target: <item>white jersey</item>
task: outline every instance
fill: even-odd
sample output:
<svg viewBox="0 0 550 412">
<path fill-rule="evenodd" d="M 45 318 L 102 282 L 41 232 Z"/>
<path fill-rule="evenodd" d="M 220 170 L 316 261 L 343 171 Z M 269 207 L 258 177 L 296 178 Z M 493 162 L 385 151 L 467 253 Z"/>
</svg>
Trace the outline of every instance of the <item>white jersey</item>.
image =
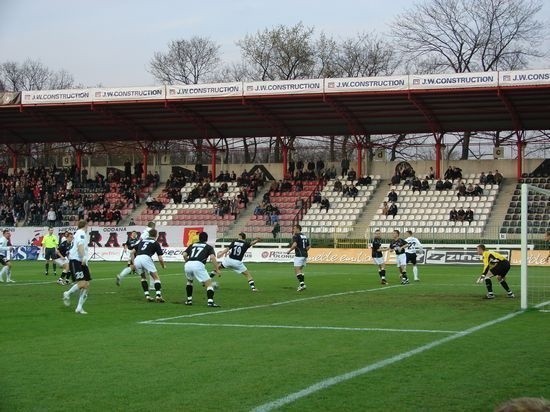
<svg viewBox="0 0 550 412">
<path fill-rule="evenodd" d="M 78 250 L 78 245 L 83 245 L 84 249 L 84 259 L 88 259 L 88 236 L 85 230 L 79 228 L 75 233 L 73 243 L 69 252 L 69 260 L 76 260 L 80 261 L 84 260 L 80 257 Z"/>
<path fill-rule="evenodd" d="M 150 227 L 145 227 L 140 236 L 140 240 L 144 240 L 148 238 L 149 238 L 149 233 L 151 229 Z"/>
<path fill-rule="evenodd" d="M 2 235 L 1 237 L 0 235 L 0 255 L 7 256 L 8 256 L 9 249 L 8 244 L 8 239 Z"/>
<path fill-rule="evenodd" d="M 421 242 L 416 238 L 412 236 L 405 239 L 408 245 L 405 249 L 405 253 L 414 254 L 421 252 L 423 250 Z"/>
</svg>

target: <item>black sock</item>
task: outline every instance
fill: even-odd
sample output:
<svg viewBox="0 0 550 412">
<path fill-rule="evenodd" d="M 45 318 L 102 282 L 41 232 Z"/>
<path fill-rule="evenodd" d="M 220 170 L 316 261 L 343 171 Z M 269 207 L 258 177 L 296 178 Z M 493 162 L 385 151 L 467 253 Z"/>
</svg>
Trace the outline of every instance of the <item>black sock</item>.
<svg viewBox="0 0 550 412">
<path fill-rule="evenodd" d="M 381 269 L 383 270 L 379 270 L 379 274 L 380 278 L 384 278 L 386 273 L 385 274 L 385 269 Z"/>
<path fill-rule="evenodd" d="M 147 295 L 148 293 L 148 283 L 146 279 L 142 279 L 141 282 L 142 288 L 144 292 L 146 292 Z"/>
<path fill-rule="evenodd" d="M 299 274 L 296 275 L 296 276 L 301 286 L 303 286 L 305 278 L 305 276 L 301 273 Z"/>
<path fill-rule="evenodd" d="M 45 270 L 47 274 L 49 271 L 49 263 L 46 263 L 45 266 Z"/>
<path fill-rule="evenodd" d="M 492 282 L 490 278 L 486 278 L 485 281 L 486 286 L 488 293 L 493 293 Z"/>
<path fill-rule="evenodd" d="M 255 289 L 255 284 L 254 280 L 250 280 L 249 282 L 248 280 L 248 283 L 251 289 Z"/>
<path fill-rule="evenodd" d="M 402 272 L 401 276 L 402 276 L 403 279 L 408 279 L 406 272 Z"/>
<path fill-rule="evenodd" d="M 193 293 L 193 285 L 186 284 L 186 290 L 187 298 L 189 301 L 192 297 Z"/>
<path fill-rule="evenodd" d="M 510 292 L 510 289 L 506 281 L 504 279 L 500 281 L 501 286 L 507 291 L 505 292 Z"/>
<path fill-rule="evenodd" d="M 57 263 L 53 263 L 53 268 L 54 274 L 56 271 L 57 265 L 55 264 Z"/>
<path fill-rule="evenodd" d="M 212 289 L 207 289 L 207 299 L 209 300 L 213 300 L 214 296 L 214 290 Z"/>
</svg>

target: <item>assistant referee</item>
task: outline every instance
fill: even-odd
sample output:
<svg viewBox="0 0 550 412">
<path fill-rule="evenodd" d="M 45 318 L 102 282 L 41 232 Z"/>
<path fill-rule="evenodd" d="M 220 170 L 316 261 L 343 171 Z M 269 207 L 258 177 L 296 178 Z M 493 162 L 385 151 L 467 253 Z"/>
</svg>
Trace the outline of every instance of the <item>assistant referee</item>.
<svg viewBox="0 0 550 412">
<path fill-rule="evenodd" d="M 59 242 L 57 237 L 53 233 L 53 227 L 48 227 L 48 233 L 43 237 L 42 244 L 42 252 L 44 256 L 46 261 L 45 266 L 45 275 L 47 276 L 49 273 L 49 264 L 51 260 L 53 264 L 54 277 L 56 275 L 56 265 L 55 260 L 57 257 L 56 251 L 58 247 Z"/>
</svg>

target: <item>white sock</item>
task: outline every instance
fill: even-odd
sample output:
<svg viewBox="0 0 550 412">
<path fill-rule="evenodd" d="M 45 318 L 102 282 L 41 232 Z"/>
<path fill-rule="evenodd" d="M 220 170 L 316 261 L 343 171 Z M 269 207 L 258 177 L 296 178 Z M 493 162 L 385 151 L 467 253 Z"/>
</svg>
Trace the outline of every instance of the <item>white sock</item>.
<svg viewBox="0 0 550 412">
<path fill-rule="evenodd" d="M 127 267 L 121 271 L 119 275 L 120 280 L 121 279 L 128 275 L 132 272 L 132 269 L 129 267 Z"/>
<path fill-rule="evenodd" d="M 80 294 L 80 295 L 76 310 L 79 311 L 83 309 L 83 305 L 84 303 L 87 299 L 88 294 L 88 290 L 86 289 L 81 289 Z"/>
<path fill-rule="evenodd" d="M 0 282 L 3 282 L 3 276 L 5 272 L 7 272 L 8 267 L 6 266 L 4 266 L 0 272 Z"/>
<path fill-rule="evenodd" d="M 418 270 L 417 266 L 413 266 L 413 271 L 414 279 L 418 279 Z"/>
<path fill-rule="evenodd" d="M 11 281 L 11 271 L 9 267 L 6 267 L 7 271 L 6 272 L 6 281 Z"/>
<path fill-rule="evenodd" d="M 77 283 L 73 284 L 71 288 L 67 291 L 67 293 L 69 296 L 72 295 L 72 294 L 80 289 Z"/>
</svg>

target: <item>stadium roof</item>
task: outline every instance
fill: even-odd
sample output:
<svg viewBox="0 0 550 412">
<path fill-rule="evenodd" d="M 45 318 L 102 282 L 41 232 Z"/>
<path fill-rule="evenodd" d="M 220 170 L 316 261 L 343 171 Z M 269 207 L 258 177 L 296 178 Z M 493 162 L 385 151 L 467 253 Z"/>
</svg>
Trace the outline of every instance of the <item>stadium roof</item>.
<svg viewBox="0 0 550 412">
<path fill-rule="evenodd" d="M 65 142 L 75 143 L 113 141 L 148 141 L 199 138 L 229 138 L 275 136 L 315 136 L 414 133 L 441 133 L 463 131 L 510 131 L 550 129 L 550 84 L 518 86 L 404 90 L 331 93 L 309 93 L 205 98 L 161 99 L 30 105 L 26 104 L 0 105 L 0 143 Z"/>
</svg>

